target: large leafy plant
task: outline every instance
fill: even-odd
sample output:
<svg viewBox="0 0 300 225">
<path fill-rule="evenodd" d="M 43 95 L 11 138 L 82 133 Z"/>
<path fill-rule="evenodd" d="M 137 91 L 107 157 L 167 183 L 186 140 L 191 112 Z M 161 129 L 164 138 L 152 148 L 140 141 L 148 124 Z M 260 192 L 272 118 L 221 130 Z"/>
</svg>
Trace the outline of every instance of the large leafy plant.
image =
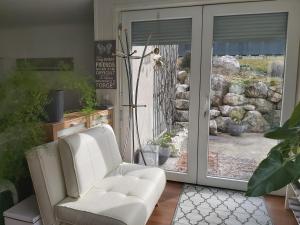
<svg viewBox="0 0 300 225">
<path fill-rule="evenodd" d="M 298 104 L 289 120 L 281 127 L 275 129 L 265 134 L 265 137 L 279 141 L 278 145 L 272 148 L 268 155 L 266 159 L 262 161 L 254 173 L 250 180 L 248 184 L 248 189 L 246 195 L 251 196 L 261 196 L 272 192 L 280 189 L 284 187 L 288 184 L 292 182 L 297 181 L 300 177 L 300 104 Z"/>
</svg>

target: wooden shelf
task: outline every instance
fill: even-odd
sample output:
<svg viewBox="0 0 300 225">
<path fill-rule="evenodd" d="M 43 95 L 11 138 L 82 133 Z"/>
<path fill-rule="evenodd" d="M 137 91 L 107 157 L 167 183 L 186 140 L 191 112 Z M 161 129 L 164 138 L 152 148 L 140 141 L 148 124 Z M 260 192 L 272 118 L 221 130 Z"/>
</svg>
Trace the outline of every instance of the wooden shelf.
<svg viewBox="0 0 300 225">
<path fill-rule="evenodd" d="M 97 110 L 91 114 L 87 115 L 81 112 L 75 112 L 67 114 L 64 116 L 64 120 L 62 122 L 54 123 L 48 123 L 44 125 L 46 134 L 47 136 L 47 140 L 45 141 L 49 142 L 57 140 L 62 137 L 65 136 L 82 131 L 82 130 L 90 128 L 95 126 L 99 124 L 108 124 L 112 126 L 113 126 L 113 109 L 109 109 L 105 110 Z"/>
</svg>

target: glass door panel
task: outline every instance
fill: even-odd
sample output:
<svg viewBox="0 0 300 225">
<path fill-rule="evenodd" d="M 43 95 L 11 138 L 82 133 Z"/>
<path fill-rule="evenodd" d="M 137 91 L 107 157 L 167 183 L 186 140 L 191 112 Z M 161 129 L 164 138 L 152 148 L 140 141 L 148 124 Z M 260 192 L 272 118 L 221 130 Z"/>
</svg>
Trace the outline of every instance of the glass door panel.
<svg viewBox="0 0 300 225">
<path fill-rule="evenodd" d="M 290 113 L 294 104 L 296 76 L 287 73 L 297 67 L 296 61 L 287 68 L 287 59 L 295 51 L 287 47 L 288 39 L 292 33 L 288 29 L 288 25 L 291 25 L 295 18 L 288 13 L 292 9 L 287 9 L 283 4 L 263 3 L 245 3 L 243 4 L 231 4 L 224 6 L 208 6 L 204 8 L 204 21 L 205 27 L 203 37 L 201 100 L 205 103 L 200 111 L 200 126 L 206 127 L 202 124 L 208 124 L 208 129 L 201 129 L 199 139 L 203 143 L 199 156 L 199 183 L 208 185 L 245 190 L 248 181 L 259 164 L 277 142 L 264 137 L 265 132 L 280 125 Z"/>
<path fill-rule="evenodd" d="M 248 181 L 261 161 L 266 157 L 271 148 L 275 146 L 277 142 L 263 137 L 265 132 L 280 125 L 281 118 L 282 98 L 284 82 L 284 73 L 286 42 L 287 22 L 287 13 L 273 13 L 269 14 L 224 16 L 215 17 L 214 24 L 213 51 L 210 93 L 210 122 L 208 153 L 208 175 L 218 177 Z"/>
<path fill-rule="evenodd" d="M 138 137 L 140 139 L 142 150 L 147 161 L 151 159 L 156 150 L 158 153 L 158 162 L 156 163 L 152 160 L 154 166 L 158 166 L 168 171 L 184 173 L 188 173 L 188 163 L 187 159 L 188 151 L 188 138 L 190 95 L 190 71 L 192 27 L 192 19 L 189 18 L 185 19 L 177 19 L 135 22 L 132 23 L 132 52 L 136 51 L 136 55 L 142 55 L 149 36 L 152 35 L 146 52 L 154 52 L 143 64 L 143 69 L 140 75 L 139 84 L 139 91 L 137 97 L 139 105 L 146 106 L 138 108 L 137 119 L 139 126 L 139 135 L 135 129 L 135 143 L 139 142 Z M 135 87 L 138 79 L 138 75 L 140 60 L 134 60 L 132 65 L 133 67 L 133 87 Z M 137 144 L 134 147 L 137 152 L 140 146 Z"/>
<path fill-rule="evenodd" d="M 157 166 L 165 170 L 169 179 L 196 183 L 197 153 L 197 140 L 197 123 L 191 124 L 194 118 L 198 122 L 198 111 L 199 101 L 198 97 L 200 80 L 200 69 L 197 65 L 200 60 L 201 46 L 196 41 L 201 35 L 201 29 L 193 29 L 201 26 L 201 7 L 194 8 L 178 9 L 150 10 L 135 12 L 127 12 L 123 14 L 123 21 L 130 37 L 131 52 L 135 52 L 134 56 L 141 56 L 147 45 L 146 53 L 153 52 L 150 56 L 144 59 L 139 78 L 140 59 L 132 60 L 132 72 L 133 76 L 132 83 L 134 100 L 137 96 L 137 117 L 138 129 L 135 129 L 133 142 L 131 146 L 137 154 L 137 162 L 143 164 L 141 152 L 144 156 L 148 165 Z"/>
</svg>

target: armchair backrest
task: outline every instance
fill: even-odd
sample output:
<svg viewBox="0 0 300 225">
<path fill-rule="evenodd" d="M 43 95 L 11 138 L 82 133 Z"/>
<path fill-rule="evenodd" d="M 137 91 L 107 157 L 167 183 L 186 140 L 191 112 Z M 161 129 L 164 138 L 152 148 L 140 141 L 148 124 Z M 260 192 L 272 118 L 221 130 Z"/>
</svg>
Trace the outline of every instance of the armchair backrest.
<svg viewBox="0 0 300 225">
<path fill-rule="evenodd" d="M 59 149 L 61 157 L 64 176 L 66 183 L 66 187 L 68 196 L 76 198 L 81 197 L 93 187 L 95 182 L 103 178 L 110 172 L 119 166 L 122 161 L 119 150 L 113 130 L 109 125 L 101 125 L 103 126 L 96 127 L 67 137 L 59 141 Z"/>
<path fill-rule="evenodd" d="M 58 225 L 56 219 L 54 212 L 54 206 L 64 199 L 66 198 L 66 194 L 65 183 L 62 170 L 59 152 L 57 146 L 57 142 L 53 142 L 48 144 L 37 147 L 30 151 L 26 155 L 28 164 L 35 191 L 40 212 L 42 220 L 44 225 Z"/>
<path fill-rule="evenodd" d="M 46 144 L 33 149 L 26 154 L 27 159 L 34 187 L 40 212 L 44 225 L 58 225 L 54 211 L 54 206 L 56 205 L 68 196 L 77 198 L 83 195 L 91 188 L 96 180 L 102 179 L 110 172 L 117 167 L 122 161 L 119 150 L 113 130 L 109 125 L 104 125 L 90 129 L 80 133 L 69 136 L 56 142 Z"/>
</svg>

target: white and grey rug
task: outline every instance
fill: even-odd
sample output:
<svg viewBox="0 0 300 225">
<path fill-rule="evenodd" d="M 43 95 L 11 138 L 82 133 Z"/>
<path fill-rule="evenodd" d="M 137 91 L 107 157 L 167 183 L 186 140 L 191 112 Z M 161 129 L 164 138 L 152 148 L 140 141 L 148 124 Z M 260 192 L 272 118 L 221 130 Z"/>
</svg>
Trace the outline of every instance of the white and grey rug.
<svg viewBox="0 0 300 225">
<path fill-rule="evenodd" d="M 265 206 L 263 198 L 255 197 L 245 197 L 244 192 L 208 187 L 189 185 L 186 184 L 181 195 L 173 220 L 172 225 L 272 225 L 272 223 Z"/>
</svg>

